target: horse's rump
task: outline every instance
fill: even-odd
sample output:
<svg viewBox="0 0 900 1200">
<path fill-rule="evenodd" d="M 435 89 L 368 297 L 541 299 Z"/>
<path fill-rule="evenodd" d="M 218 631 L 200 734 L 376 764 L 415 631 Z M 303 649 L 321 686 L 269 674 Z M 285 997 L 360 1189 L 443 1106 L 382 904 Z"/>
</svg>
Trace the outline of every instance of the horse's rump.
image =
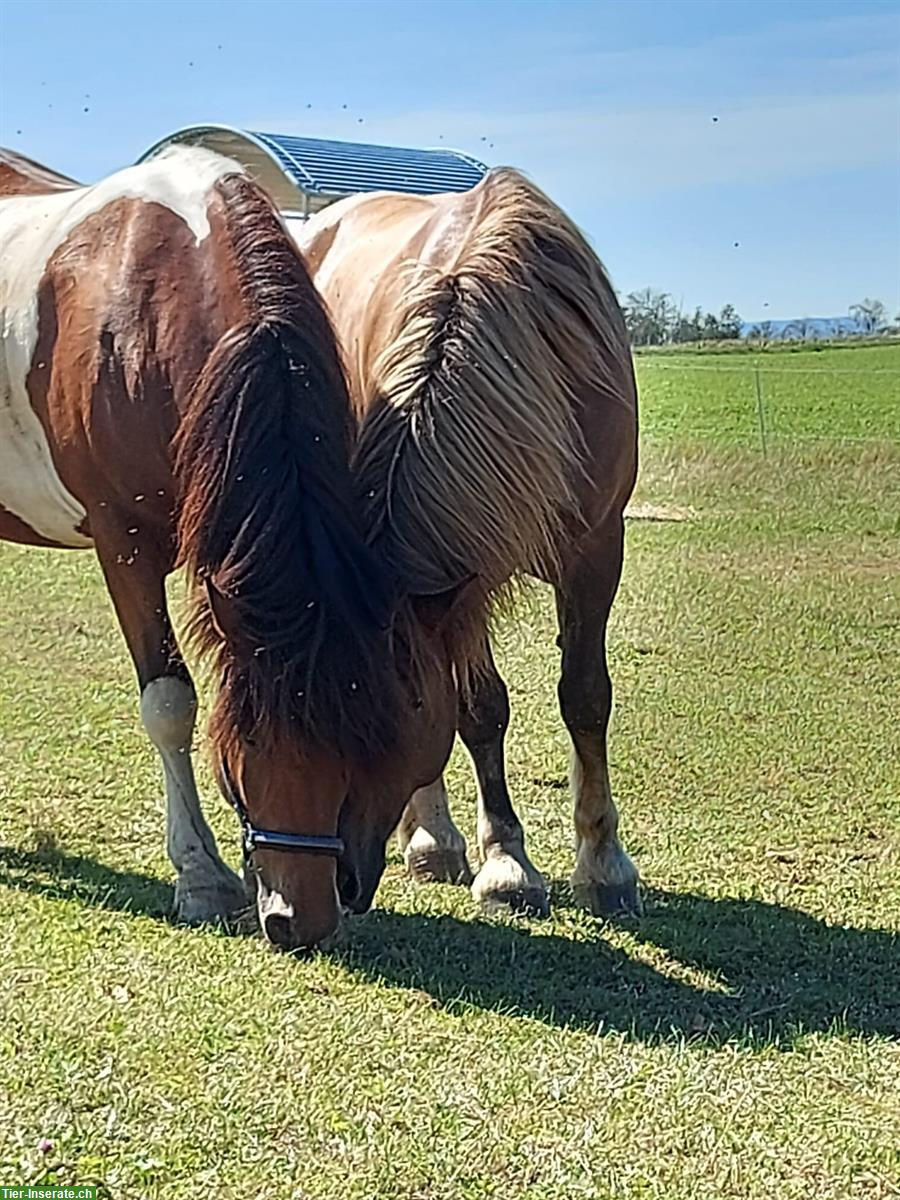
<svg viewBox="0 0 900 1200">
<path fill-rule="evenodd" d="M 470 195 L 451 199 L 474 209 L 467 232 L 442 255 L 404 266 L 403 296 L 386 339 L 362 381 L 365 409 L 355 463 L 370 532 L 411 592 L 440 593 L 476 577 L 490 593 L 521 572 L 558 579 L 562 538 L 585 518 L 578 500 L 590 470 L 582 434 L 581 407 L 587 402 L 631 410 L 624 423 L 634 425 L 633 381 L 624 324 L 602 265 L 572 222 L 537 188 L 512 169 L 495 170 Z"/>
</svg>

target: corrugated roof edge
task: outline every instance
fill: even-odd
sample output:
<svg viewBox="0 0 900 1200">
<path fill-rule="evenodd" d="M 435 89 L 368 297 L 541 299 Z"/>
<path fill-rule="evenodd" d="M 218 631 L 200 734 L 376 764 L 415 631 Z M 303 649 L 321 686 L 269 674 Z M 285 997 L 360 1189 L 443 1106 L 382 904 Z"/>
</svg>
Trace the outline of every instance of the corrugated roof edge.
<svg viewBox="0 0 900 1200">
<path fill-rule="evenodd" d="M 183 127 L 158 140 L 139 156 L 137 163 L 145 161 L 169 146 L 184 140 L 189 136 L 210 132 L 224 132 L 234 134 L 251 142 L 261 150 L 283 171 L 282 167 L 268 146 L 258 139 L 255 134 L 235 126 L 221 123 L 204 123 Z"/>
<path fill-rule="evenodd" d="M 145 161 L 169 146 L 206 131 L 230 133 L 244 138 L 256 146 L 284 173 L 284 168 L 272 151 L 256 133 L 224 123 L 202 123 L 184 127 L 158 140 L 140 155 L 136 162 Z M 375 148 L 408 150 L 412 152 L 438 152 L 455 154 L 484 175 L 490 170 L 488 166 L 465 152 L 449 147 L 392 147 L 374 143 L 364 143 L 344 142 L 340 139 L 311 139 L 323 141 L 340 142 L 348 146 L 366 145 Z M 284 136 L 310 136 L 291 134 L 272 134 L 273 137 Z"/>
</svg>

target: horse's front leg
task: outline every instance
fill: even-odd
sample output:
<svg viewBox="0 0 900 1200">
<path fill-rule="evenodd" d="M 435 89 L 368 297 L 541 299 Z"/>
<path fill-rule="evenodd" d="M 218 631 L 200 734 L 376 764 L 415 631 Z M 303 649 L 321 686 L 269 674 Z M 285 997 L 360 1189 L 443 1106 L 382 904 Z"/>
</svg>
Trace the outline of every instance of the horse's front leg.
<svg viewBox="0 0 900 1200">
<path fill-rule="evenodd" d="M 473 894 L 487 908 L 505 907 L 515 911 L 544 916 L 549 912 L 549 897 L 546 882 L 526 854 L 524 830 L 511 804 L 505 773 L 504 742 L 510 714 L 507 688 L 496 667 L 489 644 L 486 648 L 486 671 L 479 677 L 469 701 L 461 705 L 459 731 L 473 761 L 478 787 L 478 841 L 481 866 L 472 885 Z"/>
<path fill-rule="evenodd" d="M 176 870 L 175 915 L 184 922 L 195 923 L 231 916 L 249 905 L 240 878 L 222 862 L 213 834 L 202 813 L 191 761 L 191 747 L 197 704 L 192 681 L 179 651 L 169 617 L 164 584 L 166 569 L 162 552 L 154 553 L 153 538 L 126 532 L 137 527 L 128 514 L 114 516 L 107 507 L 92 520 L 97 552 L 126 642 L 136 667 L 141 693 L 140 709 L 143 726 L 160 755 L 164 773 L 167 819 L 167 851 Z"/>
</svg>

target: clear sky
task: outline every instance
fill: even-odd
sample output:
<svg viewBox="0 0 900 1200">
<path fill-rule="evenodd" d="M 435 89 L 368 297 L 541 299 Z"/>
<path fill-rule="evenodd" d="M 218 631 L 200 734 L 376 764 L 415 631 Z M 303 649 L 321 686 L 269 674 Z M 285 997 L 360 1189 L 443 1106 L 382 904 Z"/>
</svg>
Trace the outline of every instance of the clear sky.
<svg viewBox="0 0 900 1200">
<path fill-rule="evenodd" d="M 864 295 L 882 298 L 893 315 L 900 307 L 900 2 L 893 0 L 574 0 L 552 3 L 541 0 L 329 0 L 123 0 L 0 0 L 0 141 L 87 181 L 130 162 L 159 137 L 188 123 L 217 122 L 257 129 L 409 145 L 459 147 L 492 164 L 508 163 L 527 170 L 588 232 L 622 292 L 652 284 L 689 306 L 719 307 L 730 300 L 746 319 L 840 314 Z"/>
</svg>

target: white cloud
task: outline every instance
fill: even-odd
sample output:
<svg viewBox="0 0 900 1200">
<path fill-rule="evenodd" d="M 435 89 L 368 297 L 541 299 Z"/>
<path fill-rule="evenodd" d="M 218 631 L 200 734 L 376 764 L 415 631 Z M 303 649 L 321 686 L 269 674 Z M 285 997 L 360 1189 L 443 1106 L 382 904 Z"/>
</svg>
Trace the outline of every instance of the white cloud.
<svg viewBox="0 0 900 1200">
<path fill-rule="evenodd" d="M 457 146 L 494 163 L 510 163 L 530 172 L 536 180 L 569 204 L 608 195 L 658 194 L 704 186 L 795 179 L 895 162 L 900 108 L 896 94 L 882 93 L 748 103 L 711 114 L 707 108 L 637 108 L 619 112 L 600 106 L 513 113 L 418 111 L 370 116 L 364 126 L 352 126 L 345 114 L 318 112 L 311 127 L 311 117 L 263 117 L 249 127 L 285 131 L 302 129 L 312 135 L 425 146 Z"/>
</svg>

